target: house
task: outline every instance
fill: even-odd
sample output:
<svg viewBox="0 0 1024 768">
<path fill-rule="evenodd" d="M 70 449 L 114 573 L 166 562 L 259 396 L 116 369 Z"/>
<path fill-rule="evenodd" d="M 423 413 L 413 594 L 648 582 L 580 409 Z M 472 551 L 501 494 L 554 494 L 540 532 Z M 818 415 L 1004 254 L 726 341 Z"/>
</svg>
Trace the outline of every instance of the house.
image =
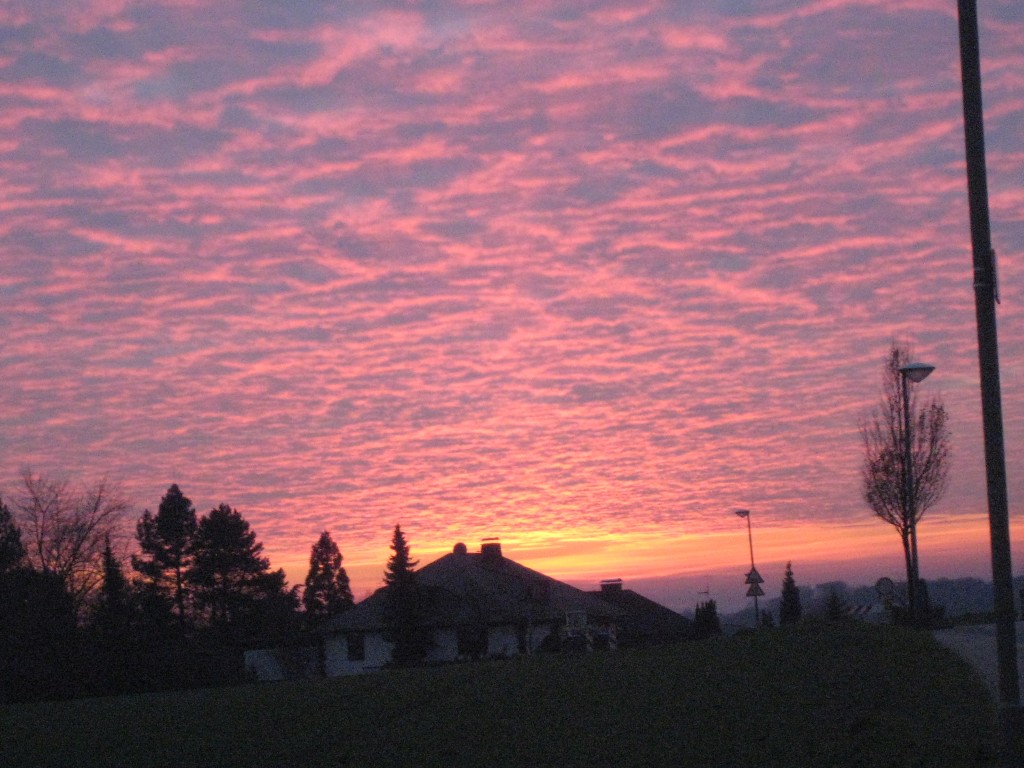
<svg viewBox="0 0 1024 768">
<path fill-rule="evenodd" d="M 423 630 L 429 634 L 430 641 L 425 662 L 445 662 L 476 658 L 508 657 L 549 648 L 590 647 L 599 642 L 614 648 L 617 623 L 624 611 L 612 602 L 549 577 L 503 556 L 499 541 L 485 539 L 478 553 L 470 553 L 464 544 L 457 544 L 451 552 L 417 570 L 417 583 L 422 600 Z M 390 662 L 393 645 L 390 638 L 386 587 L 382 588 L 353 608 L 337 616 L 328 623 L 324 643 L 324 672 L 329 676 L 346 675 L 382 668 Z"/>
<path fill-rule="evenodd" d="M 622 579 L 607 579 L 600 582 L 600 590 L 592 593 L 622 610 L 618 621 L 617 641 L 620 648 L 650 645 L 659 645 L 693 639 L 693 622 L 686 617 L 632 590 L 624 589 Z"/>
</svg>

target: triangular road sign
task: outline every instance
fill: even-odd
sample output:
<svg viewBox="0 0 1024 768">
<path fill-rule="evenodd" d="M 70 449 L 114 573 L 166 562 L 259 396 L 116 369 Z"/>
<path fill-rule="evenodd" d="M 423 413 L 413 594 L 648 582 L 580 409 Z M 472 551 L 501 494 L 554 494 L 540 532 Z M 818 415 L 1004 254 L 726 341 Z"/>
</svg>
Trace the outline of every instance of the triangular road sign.
<svg viewBox="0 0 1024 768">
<path fill-rule="evenodd" d="M 746 579 L 745 583 L 750 584 L 759 584 L 764 583 L 764 579 L 760 575 L 756 569 L 757 568 L 752 567 L 752 570 L 746 575 Z"/>
<path fill-rule="evenodd" d="M 764 596 L 764 593 L 759 584 L 751 584 L 746 594 L 749 597 L 757 597 Z"/>
</svg>

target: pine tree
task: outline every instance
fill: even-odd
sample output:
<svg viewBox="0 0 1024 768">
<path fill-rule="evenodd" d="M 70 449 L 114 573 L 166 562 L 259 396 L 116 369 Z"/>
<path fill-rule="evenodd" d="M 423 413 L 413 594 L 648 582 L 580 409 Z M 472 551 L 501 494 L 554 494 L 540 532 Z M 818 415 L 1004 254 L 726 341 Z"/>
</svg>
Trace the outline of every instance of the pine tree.
<svg viewBox="0 0 1024 768">
<path fill-rule="evenodd" d="M 133 557 L 133 567 L 148 578 L 151 586 L 155 592 L 170 592 L 180 624 L 184 626 L 187 616 L 188 594 L 188 571 L 192 564 L 194 540 L 198 525 L 195 510 L 190 500 L 184 496 L 176 484 L 172 484 L 162 499 L 155 517 L 146 509 L 137 525 L 137 536 L 143 557 Z"/>
<path fill-rule="evenodd" d="M 309 569 L 304 584 L 303 601 L 307 622 L 313 625 L 319 624 L 328 617 L 352 607 L 354 602 L 347 573 L 342 565 L 343 558 L 336 544 L 326 529 L 313 546 L 311 552 Z"/>
<path fill-rule="evenodd" d="M 430 645 L 430 636 L 423 624 L 423 595 L 417 582 L 415 568 L 418 562 L 411 560 L 409 546 L 398 524 L 394 530 L 391 546 L 392 554 L 387 564 L 384 578 L 386 586 L 386 609 L 390 631 L 390 639 L 393 643 L 392 660 L 395 664 L 402 665 L 418 662 L 424 658 Z"/>
<path fill-rule="evenodd" d="M 283 588 L 283 573 L 279 576 L 271 572 L 269 559 L 262 555 L 263 545 L 256 540 L 256 535 L 242 515 L 228 505 L 223 503 L 199 520 L 193 546 L 193 563 L 186 575 L 193 589 L 197 607 L 205 612 L 212 625 L 223 627 L 252 612 L 258 602 Z"/>
<path fill-rule="evenodd" d="M 385 584 L 390 587 L 401 587 L 415 582 L 415 568 L 418 562 L 410 560 L 410 550 L 400 526 L 395 525 L 391 546 L 392 554 L 388 561 L 384 577 Z"/>
<path fill-rule="evenodd" d="M 782 589 L 780 612 L 780 623 L 784 625 L 798 622 L 801 617 L 802 609 L 800 591 L 795 582 L 791 562 L 787 562 Z"/>
</svg>

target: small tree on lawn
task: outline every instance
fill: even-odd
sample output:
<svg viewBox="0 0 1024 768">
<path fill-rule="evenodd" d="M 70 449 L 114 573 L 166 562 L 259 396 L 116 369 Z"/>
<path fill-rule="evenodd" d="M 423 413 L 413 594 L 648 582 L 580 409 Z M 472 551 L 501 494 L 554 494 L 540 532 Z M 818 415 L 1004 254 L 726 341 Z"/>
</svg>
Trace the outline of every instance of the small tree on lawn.
<svg viewBox="0 0 1024 768">
<path fill-rule="evenodd" d="M 309 569 L 305 581 L 302 601 L 304 606 L 307 623 L 314 625 L 321 623 L 328 617 L 352 607 L 354 602 L 347 573 L 342 565 L 343 558 L 337 545 L 325 529 L 313 546 L 311 552 Z"/>
<path fill-rule="evenodd" d="M 920 573 L 916 540 L 916 528 L 925 512 L 940 501 L 947 489 L 951 449 L 951 436 L 946 409 L 938 397 L 919 404 L 915 388 L 908 387 L 906 372 L 912 358 L 908 345 L 893 342 L 884 366 L 882 398 L 872 414 L 860 427 L 864 448 L 862 471 L 862 493 L 865 501 L 878 517 L 893 526 L 900 535 L 906 565 L 910 618 L 914 621 L 922 607 L 916 596 Z"/>
<path fill-rule="evenodd" d="M 802 613 L 802 608 L 799 589 L 796 585 L 791 562 L 787 562 L 782 589 L 782 594 L 780 608 L 780 623 L 785 625 L 798 622 Z"/>
</svg>

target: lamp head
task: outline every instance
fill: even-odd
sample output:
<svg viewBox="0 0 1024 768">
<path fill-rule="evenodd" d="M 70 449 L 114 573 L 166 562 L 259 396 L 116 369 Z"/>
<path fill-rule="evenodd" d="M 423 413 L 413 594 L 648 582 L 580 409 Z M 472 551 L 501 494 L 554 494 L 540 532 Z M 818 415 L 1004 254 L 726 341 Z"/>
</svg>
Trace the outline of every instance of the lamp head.
<svg viewBox="0 0 1024 768">
<path fill-rule="evenodd" d="M 919 362 L 914 362 L 901 367 L 899 371 L 913 383 L 919 383 L 925 379 L 931 373 L 935 370 L 935 366 Z"/>
<path fill-rule="evenodd" d="M 735 514 L 742 518 L 748 518 L 750 514 L 750 511 L 746 509 L 735 509 Z"/>
</svg>

